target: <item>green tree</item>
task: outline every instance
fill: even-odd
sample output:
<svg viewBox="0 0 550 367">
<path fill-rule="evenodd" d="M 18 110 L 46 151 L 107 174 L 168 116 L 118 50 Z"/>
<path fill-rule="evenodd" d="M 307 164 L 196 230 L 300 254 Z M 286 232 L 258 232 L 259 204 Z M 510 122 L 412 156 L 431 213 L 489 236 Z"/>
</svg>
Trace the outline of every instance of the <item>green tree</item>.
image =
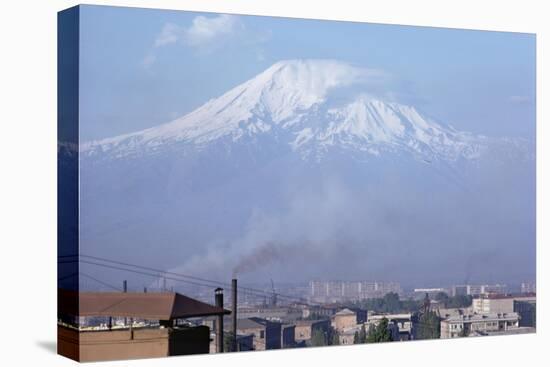
<svg viewBox="0 0 550 367">
<path fill-rule="evenodd" d="M 315 313 L 311 313 L 306 317 L 301 319 L 306 320 L 318 320 L 325 319 L 326 317 L 322 315 Z"/>
<path fill-rule="evenodd" d="M 389 327 L 389 322 L 387 318 L 383 318 L 375 327 L 371 327 L 369 333 L 367 337 L 367 343 L 389 342 L 392 341 L 392 336 Z"/>
<path fill-rule="evenodd" d="M 379 313 L 415 312 L 422 306 L 422 301 L 410 299 L 400 300 L 398 294 L 391 292 L 380 298 L 370 298 L 359 301 L 347 303 L 346 306 L 353 308 L 355 307 L 368 310 Z"/>
<path fill-rule="evenodd" d="M 360 344 L 359 339 L 359 333 L 356 331 L 354 334 L 354 339 L 353 343 L 356 344 Z"/>
<path fill-rule="evenodd" d="M 360 330 L 355 332 L 354 337 L 354 344 L 362 344 L 367 342 L 367 334 L 366 329 L 364 324 L 363 324 L 360 329 Z"/>
<path fill-rule="evenodd" d="M 366 329 L 364 324 L 363 324 L 359 332 L 359 343 L 366 343 L 367 339 L 367 334 Z"/>
<path fill-rule="evenodd" d="M 312 332 L 311 341 L 311 345 L 314 346 L 325 346 L 327 345 L 327 341 L 325 333 L 321 330 L 317 329 Z"/>
<path fill-rule="evenodd" d="M 446 303 L 445 304 L 447 308 L 464 308 L 468 307 L 472 305 L 472 296 L 470 295 L 458 295 L 453 297 L 449 297 Z"/>
<path fill-rule="evenodd" d="M 331 328 L 332 329 L 331 332 L 330 345 L 340 345 L 340 340 L 338 332 L 335 330 Z"/>
<path fill-rule="evenodd" d="M 228 333 L 224 332 L 223 340 L 224 346 L 224 351 L 227 352 L 232 352 L 233 350 L 233 339 L 234 341 L 233 335 L 232 333 Z"/>
<path fill-rule="evenodd" d="M 449 300 L 449 296 L 444 292 L 438 292 L 435 297 L 435 300 L 442 303 L 446 305 L 447 304 Z"/>
<path fill-rule="evenodd" d="M 391 292 L 386 294 L 383 298 L 383 304 L 385 309 L 384 312 L 391 313 L 399 312 L 401 309 L 401 305 L 398 294 L 393 292 Z"/>
<path fill-rule="evenodd" d="M 418 339 L 440 339 L 440 319 L 434 311 L 429 311 L 419 316 L 418 329 L 416 335 Z"/>
</svg>

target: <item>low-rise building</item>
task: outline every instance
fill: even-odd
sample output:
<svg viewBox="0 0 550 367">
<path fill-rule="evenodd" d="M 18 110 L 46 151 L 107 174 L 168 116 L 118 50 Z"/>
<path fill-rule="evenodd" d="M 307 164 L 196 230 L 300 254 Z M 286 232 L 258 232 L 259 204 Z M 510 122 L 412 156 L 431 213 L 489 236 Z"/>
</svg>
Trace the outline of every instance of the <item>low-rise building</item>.
<svg viewBox="0 0 550 367">
<path fill-rule="evenodd" d="M 332 316 L 331 321 L 331 325 L 338 333 L 342 332 L 347 329 L 357 326 L 358 322 L 357 317 L 357 313 L 347 308 L 345 308 Z"/>
<path fill-rule="evenodd" d="M 329 318 L 343 308 L 340 304 L 323 304 L 321 305 L 312 305 L 302 308 L 302 319 L 313 318 Z"/>
<path fill-rule="evenodd" d="M 281 326 L 281 344 L 282 348 L 291 348 L 296 346 L 295 333 L 295 325 L 293 324 L 284 324 L 282 325 Z"/>
<path fill-rule="evenodd" d="M 413 315 L 410 313 L 405 313 L 401 314 L 372 314 L 368 316 L 369 324 L 377 325 L 384 318 L 388 320 L 391 326 L 392 336 L 393 341 L 403 341 L 410 340 L 414 339 L 414 326 Z"/>
<path fill-rule="evenodd" d="M 509 295 L 503 294 L 488 294 L 486 295 L 480 295 L 472 299 L 472 309 L 474 313 L 484 314 L 497 313 L 509 313 L 514 312 L 514 301 L 536 301 L 536 294 L 530 294 Z"/>
<path fill-rule="evenodd" d="M 517 313 L 512 312 L 510 313 L 482 314 L 475 314 L 452 316 L 441 321 L 441 338 L 443 339 L 485 334 L 489 332 L 507 331 L 513 329 L 517 329 L 519 326 L 519 317 Z"/>
<path fill-rule="evenodd" d="M 303 311 L 302 309 L 296 307 L 278 306 L 273 307 L 273 306 L 262 307 L 258 306 L 253 307 L 249 306 L 247 307 L 239 307 L 237 313 L 238 319 L 257 318 L 261 318 L 266 319 L 271 321 L 286 322 L 291 322 L 296 320 L 302 317 Z"/>
<path fill-rule="evenodd" d="M 278 322 L 274 322 L 259 318 L 251 318 L 247 319 L 239 319 L 237 323 L 237 334 L 249 335 L 254 334 L 253 342 L 254 350 L 260 350 L 279 349 L 281 348 L 282 334 L 282 324 Z"/>
<path fill-rule="evenodd" d="M 467 285 L 454 285 L 451 290 L 451 295 L 455 297 L 456 296 L 462 296 L 469 295 L 469 289 Z"/>
<path fill-rule="evenodd" d="M 426 295 L 427 294 L 429 298 L 429 299 L 433 300 L 434 299 L 439 295 L 437 294 L 443 293 L 447 294 L 450 292 L 445 288 L 417 288 L 413 290 L 413 295 L 414 299 L 423 299 Z"/>
<path fill-rule="evenodd" d="M 367 338 L 371 330 L 378 326 L 381 321 L 385 319 L 389 320 L 387 328 L 390 333 L 392 342 L 393 341 L 409 340 L 407 339 L 402 339 L 400 333 L 399 327 L 399 323 L 394 319 L 386 317 L 392 315 L 374 315 L 369 317 L 369 321 L 365 325 L 366 330 L 367 334 Z"/>
<path fill-rule="evenodd" d="M 518 313 L 520 318 L 519 325 L 521 327 L 529 327 L 536 328 L 536 300 L 531 299 L 523 300 L 515 299 L 513 306 L 514 312 Z"/>
<path fill-rule="evenodd" d="M 438 307 L 440 308 L 435 308 L 434 310 L 441 319 L 445 319 L 452 316 L 457 316 L 469 314 L 473 314 L 472 308 L 471 307 L 463 308 L 450 308 Z"/>
<path fill-rule="evenodd" d="M 246 335 L 238 334 L 237 337 L 237 351 L 250 351 L 254 350 L 254 334 L 250 334 Z M 210 338 L 210 353 L 218 353 L 217 348 L 216 337 L 217 339 L 216 331 L 211 331 Z M 225 331 L 224 333 L 226 337 L 232 336 L 232 333 Z M 224 347 L 227 348 L 227 346 Z"/>
<path fill-rule="evenodd" d="M 338 333 L 339 343 L 342 345 L 349 345 L 354 344 L 355 340 L 355 336 L 361 331 L 362 325 L 355 325 L 355 326 L 342 330 Z"/>
<path fill-rule="evenodd" d="M 399 283 L 391 282 L 354 281 L 311 281 L 309 285 L 310 291 L 310 300 L 317 302 L 337 302 L 358 300 L 362 299 L 383 297 L 386 294 L 392 292 L 401 294 L 402 290 Z"/>
<path fill-rule="evenodd" d="M 468 295 L 475 296 L 484 294 L 497 293 L 505 293 L 507 290 L 507 285 L 503 284 L 491 284 L 493 285 L 485 284 L 468 284 L 464 285 L 456 285 L 452 287 L 451 292 L 451 296 Z"/>
<path fill-rule="evenodd" d="M 329 318 L 324 320 L 300 320 L 296 321 L 295 328 L 295 342 L 303 342 L 310 343 L 312 336 L 315 331 L 319 331 L 325 334 L 329 333 L 330 323 Z"/>
<path fill-rule="evenodd" d="M 480 332 L 476 332 L 475 335 L 471 335 L 473 336 L 491 336 L 512 335 L 519 335 L 523 334 L 536 333 L 536 329 L 531 327 L 521 327 L 521 326 L 517 328 L 511 328 L 506 330 L 494 331 Z"/>
<path fill-rule="evenodd" d="M 124 359 L 147 358 L 176 355 L 209 353 L 210 345 L 210 328 L 203 325 L 195 326 L 187 320 L 198 317 L 219 316 L 231 313 L 223 308 L 208 304 L 174 292 L 151 293 L 117 292 L 80 292 L 58 289 L 58 353 L 80 362 Z"/>
</svg>

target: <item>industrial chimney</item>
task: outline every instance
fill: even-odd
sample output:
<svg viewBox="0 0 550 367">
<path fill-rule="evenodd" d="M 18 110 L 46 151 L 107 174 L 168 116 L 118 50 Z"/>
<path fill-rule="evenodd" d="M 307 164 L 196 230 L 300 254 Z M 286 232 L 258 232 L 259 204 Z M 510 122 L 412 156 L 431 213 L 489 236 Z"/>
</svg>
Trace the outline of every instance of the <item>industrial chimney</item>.
<svg viewBox="0 0 550 367">
<path fill-rule="evenodd" d="M 217 315 L 216 328 L 216 349 L 217 353 L 223 353 L 224 342 L 223 333 L 224 328 L 223 324 L 224 318 L 223 312 Z M 223 288 L 215 288 L 215 305 L 223 310 L 224 305 L 223 296 Z"/>
<path fill-rule="evenodd" d="M 233 279 L 232 280 L 232 312 L 232 351 L 236 352 L 238 348 L 237 337 L 237 279 L 235 278 Z"/>
</svg>

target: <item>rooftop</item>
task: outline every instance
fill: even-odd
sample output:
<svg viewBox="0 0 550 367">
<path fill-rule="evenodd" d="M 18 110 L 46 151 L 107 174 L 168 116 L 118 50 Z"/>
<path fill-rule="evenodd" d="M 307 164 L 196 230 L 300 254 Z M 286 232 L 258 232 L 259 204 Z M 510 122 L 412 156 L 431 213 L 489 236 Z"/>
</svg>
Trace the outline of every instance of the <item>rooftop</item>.
<svg viewBox="0 0 550 367">
<path fill-rule="evenodd" d="M 334 316 L 341 316 L 356 315 L 356 312 L 353 311 L 348 308 L 346 308 L 336 313 Z"/>
<path fill-rule="evenodd" d="M 518 314 L 514 312 L 504 313 L 482 314 L 477 314 L 459 315 L 451 316 L 442 321 L 446 322 L 466 322 L 489 321 L 512 321 L 518 319 Z"/>
<path fill-rule="evenodd" d="M 512 294 L 490 293 L 482 295 L 476 296 L 473 298 L 494 299 L 531 299 L 536 298 L 536 293 L 532 293 Z"/>
<path fill-rule="evenodd" d="M 267 327 L 270 324 L 279 324 L 281 323 L 271 321 L 264 319 L 256 317 L 252 317 L 254 318 L 250 318 L 240 319 L 237 321 L 238 329 L 254 329 Z"/>
<path fill-rule="evenodd" d="M 368 316 L 369 321 L 370 320 L 379 320 L 385 318 L 389 320 L 398 319 L 411 319 L 412 315 L 411 313 L 402 313 L 400 314 L 372 314 Z"/>
<path fill-rule="evenodd" d="M 230 314 L 230 311 L 197 300 L 175 292 L 152 293 L 114 292 L 78 292 L 58 289 L 58 313 L 76 316 L 97 316 L 130 317 L 154 320 L 170 320 L 174 319 Z"/>
<path fill-rule="evenodd" d="M 329 323 L 330 320 L 328 319 L 320 319 L 316 320 L 296 320 L 295 322 L 296 326 L 309 326 L 314 325 L 320 323 Z"/>
</svg>

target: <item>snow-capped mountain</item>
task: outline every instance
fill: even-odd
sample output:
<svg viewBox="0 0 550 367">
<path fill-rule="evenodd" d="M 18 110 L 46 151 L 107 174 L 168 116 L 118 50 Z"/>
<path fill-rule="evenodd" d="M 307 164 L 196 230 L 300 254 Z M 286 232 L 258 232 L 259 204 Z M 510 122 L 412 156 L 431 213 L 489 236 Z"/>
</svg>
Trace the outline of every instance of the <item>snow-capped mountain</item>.
<svg viewBox="0 0 550 367">
<path fill-rule="evenodd" d="M 388 81 L 383 73 L 332 60 L 282 61 L 179 119 L 150 129 L 80 145 L 79 163 L 69 146 L 60 146 L 60 158 L 70 157 L 79 181 L 78 234 L 82 251 L 142 264 L 144 257 L 155 267 L 176 267 L 183 273 L 219 278 L 229 277 L 242 256 L 254 255 L 263 244 L 280 244 L 297 262 L 274 262 L 270 271 L 277 276 L 301 274 L 318 277 L 335 268 L 387 274 L 387 263 L 411 275 L 421 266 L 442 265 L 433 271 L 443 274 L 452 266 L 504 257 L 514 263 L 525 254 L 524 237 L 534 235 L 534 158 L 533 145 L 521 139 L 485 137 L 459 131 L 429 118 L 417 109 L 385 98 L 376 87 Z M 501 255 L 501 245 L 515 250 Z M 270 273 L 262 266 L 260 277 Z M 455 274 L 465 270 L 455 267 Z"/>
<path fill-rule="evenodd" d="M 248 143 L 268 137 L 297 153 L 304 159 L 313 158 L 319 160 L 330 150 L 336 149 L 369 156 L 377 156 L 386 152 L 408 153 L 418 159 L 451 161 L 476 158 L 486 149 L 491 139 L 481 136 L 475 136 L 438 123 L 419 112 L 416 108 L 384 99 L 369 92 L 372 84 L 380 83 L 385 77 L 384 73 L 374 70 L 359 68 L 344 62 L 329 60 L 292 60 L 278 62 L 253 78 L 232 89 L 218 98 L 212 99 L 197 109 L 171 122 L 141 131 L 82 144 L 82 152 L 85 157 L 129 157 L 161 152 L 167 149 L 171 151 L 177 146 L 181 149 L 203 149 L 220 140 L 231 143 Z"/>
</svg>

